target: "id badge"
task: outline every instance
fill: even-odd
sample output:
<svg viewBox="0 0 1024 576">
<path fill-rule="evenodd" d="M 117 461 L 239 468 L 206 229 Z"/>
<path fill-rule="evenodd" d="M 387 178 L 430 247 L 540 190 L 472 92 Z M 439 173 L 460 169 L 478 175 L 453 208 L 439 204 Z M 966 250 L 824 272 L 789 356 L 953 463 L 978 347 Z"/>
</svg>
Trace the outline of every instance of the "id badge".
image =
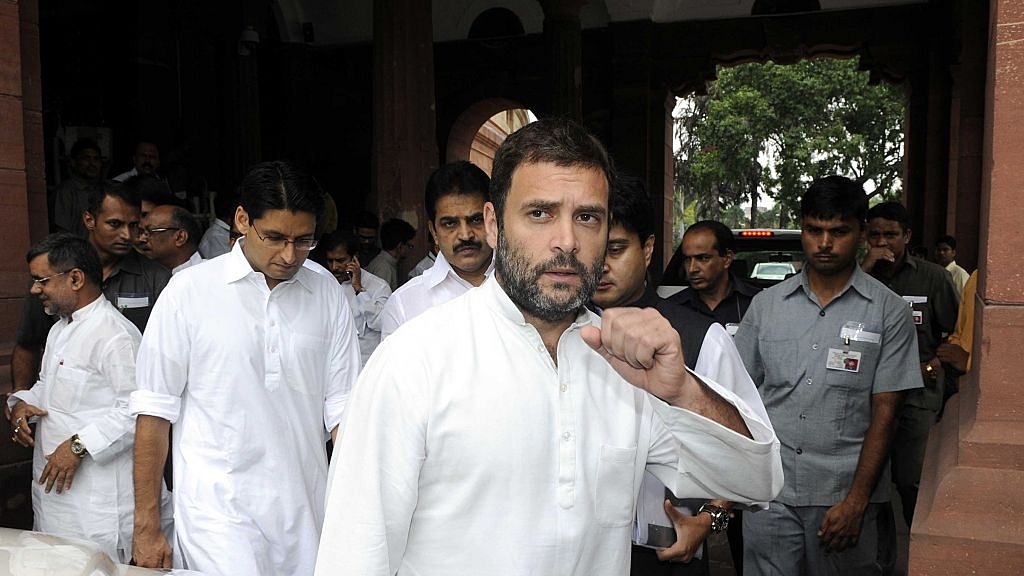
<svg viewBox="0 0 1024 576">
<path fill-rule="evenodd" d="M 913 321 L 914 325 L 923 325 L 923 311 L 917 310 L 912 311 Z"/>
<path fill-rule="evenodd" d="M 861 352 L 830 348 L 827 358 L 826 368 L 832 370 L 837 370 L 856 373 L 859 372 L 859 365 L 861 357 Z"/>
</svg>

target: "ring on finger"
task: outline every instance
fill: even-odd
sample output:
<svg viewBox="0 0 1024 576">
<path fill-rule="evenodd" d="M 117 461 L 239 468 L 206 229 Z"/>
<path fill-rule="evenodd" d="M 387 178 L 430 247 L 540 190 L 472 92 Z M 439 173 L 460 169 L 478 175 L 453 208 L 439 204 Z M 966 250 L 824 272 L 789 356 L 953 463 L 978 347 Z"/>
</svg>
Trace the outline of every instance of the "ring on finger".
<svg viewBox="0 0 1024 576">
<path fill-rule="evenodd" d="M 16 436 L 18 435 L 21 428 L 20 424 L 19 426 L 16 426 L 13 431 L 14 436 Z"/>
</svg>

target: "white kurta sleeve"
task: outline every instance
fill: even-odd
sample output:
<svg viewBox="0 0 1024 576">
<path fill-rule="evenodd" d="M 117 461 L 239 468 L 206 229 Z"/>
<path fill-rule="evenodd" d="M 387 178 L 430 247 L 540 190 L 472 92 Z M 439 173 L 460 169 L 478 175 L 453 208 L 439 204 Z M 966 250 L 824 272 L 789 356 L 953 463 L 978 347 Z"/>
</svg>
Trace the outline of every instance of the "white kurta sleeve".
<svg viewBox="0 0 1024 576">
<path fill-rule="evenodd" d="M 344 310 L 334 316 L 338 319 L 336 329 L 332 331 L 332 339 L 328 349 L 329 353 L 328 377 L 325 390 L 324 423 L 326 430 L 330 431 L 340 424 L 354 384 L 359 373 L 361 362 L 357 333 L 354 320 L 345 298 L 339 293 L 338 303 Z"/>
<path fill-rule="evenodd" d="M 399 326 L 406 321 L 406 315 L 403 305 L 401 292 L 391 294 L 380 315 L 380 328 L 382 341 L 398 329 Z"/>
<path fill-rule="evenodd" d="M 172 423 L 176 422 L 180 414 L 181 400 L 188 378 L 188 363 L 191 356 L 188 326 L 185 317 L 181 313 L 188 305 L 179 299 L 181 285 L 172 281 L 155 304 L 140 345 L 136 366 L 137 390 L 132 393 L 129 408 L 132 415 L 145 414 L 162 418 Z"/>
<path fill-rule="evenodd" d="M 739 411 L 753 438 L 747 438 L 711 420 L 685 410 L 671 406 L 652 396 L 648 397 L 655 414 L 653 421 L 652 446 L 648 456 L 648 468 L 679 498 L 719 498 L 747 505 L 758 504 L 772 500 L 782 488 L 783 480 L 779 443 L 763 406 L 733 346 L 729 343 L 716 350 L 708 349 L 708 360 L 718 366 L 717 373 L 731 385 L 727 386 L 695 371 L 697 377 Z"/>
<path fill-rule="evenodd" d="M 110 343 L 99 362 L 101 375 L 114 392 L 115 396 L 114 405 L 100 417 L 93 420 L 77 433 L 93 458 L 100 463 L 111 460 L 123 452 L 133 447 L 135 420 L 129 411 L 129 398 L 136 387 L 136 355 L 138 348 L 138 334 L 134 339 L 126 334 Z"/>
<path fill-rule="evenodd" d="M 325 576 L 337 574 L 392 575 L 399 570 L 405 551 L 411 520 L 418 498 L 418 479 L 421 466 L 426 456 L 425 448 L 427 420 L 424 377 L 401 358 L 401 349 L 385 341 L 366 365 L 355 387 L 332 460 L 325 516 L 315 575 Z"/>
</svg>

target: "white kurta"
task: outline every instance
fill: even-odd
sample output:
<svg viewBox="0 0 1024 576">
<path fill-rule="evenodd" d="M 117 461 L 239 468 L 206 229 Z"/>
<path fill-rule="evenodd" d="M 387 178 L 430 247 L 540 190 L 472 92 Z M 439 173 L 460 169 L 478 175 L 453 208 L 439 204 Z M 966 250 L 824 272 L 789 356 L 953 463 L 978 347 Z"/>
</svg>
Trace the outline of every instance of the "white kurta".
<svg viewBox="0 0 1024 576">
<path fill-rule="evenodd" d="M 70 322 L 62 318 L 51 329 L 47 338 L 39 381 L 30 389 L 17 392 L 12 396 L 48 411 L 48 415 L 40 418 L 36 431 L 33 459 L 33 479 L 40 479 L 48 455 L 74 434 L 78 434 L 89 452 L 77 467 L 71 490 L 58 494 L 55 488 L 47 495 L 43 485 L 33 481 L 32 489 L 35 530 L 89 540 L 97 544 L 115 560 L 126 560 L 131 550 L 134 502 L 132 478 L 134 421 L 128 410 L 129 396 L 135 388 L 135 360 L 141 336 L 137 328 L 102 296 L 75 312 Z"/>
<path fill-rule="evenodd" d="M 410 279 L 392 294 L 387 303 L 381 316 L 381 338 L 386 338 L 404 323 L 433 307 L 460 296 L 475 287 L 458 275 L 439 251 L 432 267 L 419 276 Z M 489 279 L 493 271 L 493 259 L 485 273 Z"/>
<path fill-rule="evenodd" d="M 363 269 L 361 275 L 362 292 L 355 294 L 350 280 L 341 283 L 342 290 L 352 311 L 358 336 L 361 361 L 361 366 L 365 364 L 381 340 L 381 316 L 387 301 L 392 294 L 392 290 L 386 281 Z"/>
<path fill-rule="evenodd" d="M 740 502 L 769 501 L 782 486 L 778 441 L 762 410 L 753 410 L 725 388 L 705 379 L 708 385 L 737 406 L 754 438 L 749 439 L 695 414 L 669 406 L 625 382 L 580 336 L 580 327 L 598 319 L 584 311 L 559 340 L 556 366 L 539 336 L 492 278 L 478 289 L 428 311 L 383 341 L 359 378 L 334 459 L 328 505 L 316 574 L 323 576 L 338 574 L 446 576 L 457 574 L 548 575 L 623 575 L 629 571 L 631 525 L 641 476 L 648 468 L 680 496 L 721 497 Z"/>
<path fill-rule="evenodd" d="M 278 576 L 311 574 L 322 522 L 327 473 L 324 432 L 338 425 L 359 367 L 358 347 L 349 309 L 336 279 L 301 268 L 293 278 L 269 290 L 263 274 L 253 271 L 241 250 L 241 240 L 232 252 L 175 274 L 154 308 L 138 357 L 139 390 L 132 396 L 131 412 L 161 417 L 173 422 L 175 565 L 214 575 Z"/>
</svg>

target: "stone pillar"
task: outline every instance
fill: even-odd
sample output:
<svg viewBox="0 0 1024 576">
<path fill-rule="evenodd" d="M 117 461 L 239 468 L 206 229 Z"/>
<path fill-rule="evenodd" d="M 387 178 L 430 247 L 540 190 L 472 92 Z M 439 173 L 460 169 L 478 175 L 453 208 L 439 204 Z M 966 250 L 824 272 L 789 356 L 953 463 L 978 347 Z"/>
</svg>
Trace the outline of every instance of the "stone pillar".
<svg viewBox="0 0 1024 576">
<path fill-rule="evenodd" d="M 674 167 L 672 145 L 672 111 L 676 100 L 666 88 L 653 86 L 653 59 L 651 54 L 654 35 L 654 25 L 649 21 L 612 23 L 613 63 L 613 100 L 611 126 L 611 140 L 608 145 L 614 156 L 617 165 L 645 179 L 659 226 L 650 270 L 653 282 L 657 283 L 668 257 L 674 249 L 672 232 Z"/>
<path fill-rule="evenodd" d="M 551 109 L 555 115 L 569 116 L 576 119 L 582 119 L 582 35 L 579 12 L 586 0 L 541 0 L 545 16 L 543 30 L 548 58 L 548 77 L 552 92 Z"/>
<path fill-rule="evenodd" d="M 958 240 L 957 262 L 969 271 L 978 267 L 979 204 L 982 176 L 982 162 L 984 130 L 986 58 L 988 30 L 988 15 L 986 9 L 979 9 L 974 2 L 965 1 L 960 3 L 957 14 L 961 29 L 960 63 L 954 68 L 951 130 L 950 135 L 950 192 L 945 221 L 946 231 Z"/>
<path fill-rule="evenodd" d="M 1018 226 L 1024 216 L 1024 203 L 1020 203 L 1020 168 L 1024 163 L 1024 83 L 1018 72 L 1024 65 L 1024 0 L 991 0 L 988 30 L 988 47 L 980 205 L 981 223 L 978 297 L 975 301 L 973 372 L 961 381 L 960 393 L 949 400 L 944 417 L 931 434 L 915 520 L 911 533 L 909 574 L 934 576 L 972 574 L 1007 576 L 1024 573 L 1024 394 L 1020 390 L 1019 343 L 1024 336 L 1024 280 L 1019 271 L 1024 242 Z"/>
<path fill-rule="evenodd" d="M 0 352 L 5 360 L 0 362 L 0 390 L 8 389 L 9 381 L 6 358 L 20 314 L 21 301 L 27 290 L 27 269 L 24 256 L 31 242 L 44 236 L 48 229 L 44 169 L 38 16 L 38 7 L 35 0 L 17 2 L 0 2 L 0 227 L 4 232 L 4 241 L 0 247 Z"/>
<path fill-rule="evenodd" d="M 377 0 L 374 4 L 374 36 L 373 43 L 374 73 L 373 99 L 374 128 L 372 161 L 374 183 L 365 208 L 379 212 L 382 221 L 392 217 L 402 218 L 422 232 L 426 225 L 423 197 L 427 178 L 439 163 L 436 127 L 431 2 L 420 0 Z M 419 241 L 400 267 L 400 278 L 426 254 L 426 247 Z"/>
</svg>

